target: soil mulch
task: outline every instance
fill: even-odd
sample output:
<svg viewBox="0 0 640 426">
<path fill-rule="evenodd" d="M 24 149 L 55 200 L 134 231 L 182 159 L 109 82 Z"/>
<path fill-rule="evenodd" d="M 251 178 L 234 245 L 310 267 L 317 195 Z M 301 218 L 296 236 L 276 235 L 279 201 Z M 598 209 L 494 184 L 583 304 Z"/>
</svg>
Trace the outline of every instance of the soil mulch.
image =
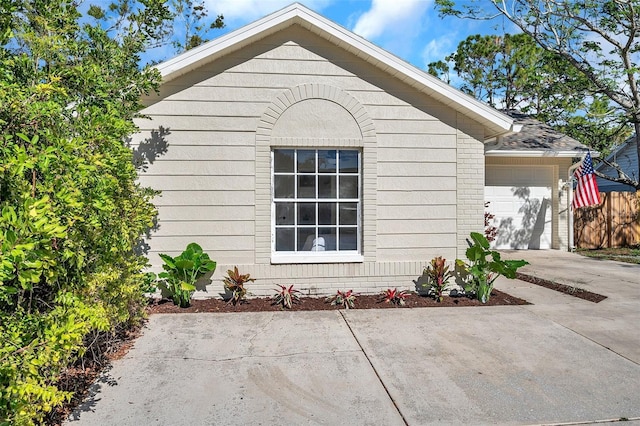
<svg viewBox="0 0 640 426">
<path fill-rule="evenodd" d="M 442 302 L 438 302 L 432 297 L 422 296 L 411 292 L 402 306 L 383 302 L 380 295 L 361 295 L 356 298 L 355 309 L 404 308 L 476 306 L 519 305 L 529 304 L 527 301 L 494 289 L 488 303 L 482 304 L 478 300 L 462 296 L 455 297 L 445 296 Z M 281 305 L 275 304 L 271 298 L 265 297 L 261 298 L 250 298 L 245 301 L 234 305 L 219 298 L 192 300 L 191 306 L 187 308 L 181 308 L 173 304 L 171 300 L 165 299 L 153 299 L 148 308 L 149 314 L 170 313 L 211 313 L 279 311 L 284 309 Z M 321 297 L 301 297 L 298 301 L 293 304 L 292 308 L 285 310 L 296 311 L 336 310 L 343 308 L 332 304 Z"/>
<path fill-rule="evenodd" d="M 552 281 L 539 278 L 519 272 L 515 274 L 517 279 L 541 286 L 553 290 L 591 302 L 598 303 L 607 298 L 607 296 L 592 292 L 576 287 L 559 283 Z"/>
<path fill-rule="evenodd" d="M 90 386 L 97 380 L 102 372 L 109 369 L 112 361 L 119 359 L 125 356 L 141 332 L 144 322 L 129 330 L 120 330 L 112 335 L 104 335 L 99 337 L 100 353 L 94 354 L 89 351 L 71 366 L 63 370 L 56 385 L 60 390 L 74 393 L 70 401 L 53 409 L 45 418 L 44 424 L 51 426 L 61 426 L 71 414 L 76 407 L 80 405 L 89 394 Z"/>
</svg>

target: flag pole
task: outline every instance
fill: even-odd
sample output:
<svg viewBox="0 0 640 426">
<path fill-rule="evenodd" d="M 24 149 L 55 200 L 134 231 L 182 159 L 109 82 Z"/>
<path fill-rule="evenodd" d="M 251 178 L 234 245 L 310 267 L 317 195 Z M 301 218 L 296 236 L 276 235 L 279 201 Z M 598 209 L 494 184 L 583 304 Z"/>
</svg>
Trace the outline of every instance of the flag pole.
<svg viewBox="0 0 640 426">
<path fill-rule="evenodd" d="M 571 166 L 568 170 L 568 198 L 567 203 L 568 219 L 569 237 L 568 252 L 575 252 L 574 237 L 574 212 L 572 208 L 573 194 L 573 187 L 574 173 L 577 168 L 580 167 L 586 156 L 586 153 L 580 160 Z"/>
</svg>

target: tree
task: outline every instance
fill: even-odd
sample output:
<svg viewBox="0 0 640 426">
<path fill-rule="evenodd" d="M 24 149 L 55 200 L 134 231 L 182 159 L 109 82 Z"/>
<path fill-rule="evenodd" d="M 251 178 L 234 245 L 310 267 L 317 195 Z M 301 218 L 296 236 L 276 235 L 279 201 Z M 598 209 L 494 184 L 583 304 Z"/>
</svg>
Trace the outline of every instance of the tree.
<svg viewBox="0 0 640 426">
<path fill-rule="evenodd" d="M 601 112 L 602 103 L 590 82 L 568 62 L 554 53 L 541 49 L 530 36 L 521 33 L 514 35 L 473 35 L 462 41 L 455 52 L 440 61 L 428 65 L 429 72 L 437 76 L 444 75 L 448 78 L 449 64 L 462 82 L 459 86 L 461 90 L 497 108 L 511 110 L 517 109 L 538 119 L 602 152 L 607 152 L 612 145 L 612 141 L 621 142 L 627 137 L 626 123 L 603 123 Z"/>
<path fill-rule="evenodd" d="M 172 44 L 178 53 L 184 52 L 200 45 L 208 41 L 206 34 L 209 30 L 216 29 L 220 29 L 224 27 L 224 16 L 219 14 L 213 22 L 207 23 L 208 12 L 204 1 L 200 3 L 195 3 L 191 0 L 171 0 L 169 5 L 173 12 L 174 22 L 182 22 L 180 28 L 184 31 L 183 38 L 174 37 Z"/>
<path fill-rule="evenodd" d="M 640 29 L 639 0 L 471 0 L 465 1 L 435 0 L 441 14 L 476 19 L 488 19 L 498 16 L 504 16 L 535 40 L 542 48 L 563 58 L 584 76 L 593 85 L 598 100 L 607 99 L 608 115 L 621 115 L 635 128 L 636 152 L 640 158 L 640 93 L 638 85 L 639 71 L 637 66 L 640 49 L 639 39 Z M 600 177 L 630 185 L 640 190 L 640 177 L 629 177 L 617 164 L 602 160 L 617 170 L 617 176 L 607 176 L 597 173 Z M 640 161 L 638 175 L 640 176 Z"/>
<path fill-rule="evenodd" d="M 209 13 L 203 1 L 199 3 L 192 0 L 171 0 L 163 2 L 168 18 L 164 20 L 156 27 L 154 36 L 147 40 L 146 49 L 160 47 L 169 44 L 174 47 L 176 53 L 181 53 L 198 46 L 208 41 L 208 34 L 210 30 L 224 28 L 224 15 L 218 15 L 212 22 L 208 20 Z M 95 5 L 91 5 L 87 14 L 92 17 L 110 32 L 122 32 L 123 28 L 128 24 L 126 18 L 129 13 L 136 10 L 139 6 L 135 0 L 121 0 L 111 3 L 105 8 Z"/>
</svg>

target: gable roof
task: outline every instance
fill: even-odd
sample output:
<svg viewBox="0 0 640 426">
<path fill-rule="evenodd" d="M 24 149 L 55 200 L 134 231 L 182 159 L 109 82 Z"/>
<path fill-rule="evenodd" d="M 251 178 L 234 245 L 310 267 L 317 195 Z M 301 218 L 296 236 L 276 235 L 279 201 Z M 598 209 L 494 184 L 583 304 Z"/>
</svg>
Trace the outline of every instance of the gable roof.
<svg viewBox="0 0 640 426">
<path fill-rule="evenodd" d="M 485 141 L 520 130 L 510 117 L 452 87 L 359 36 L 314 12 L 297 2 L 261 19 L 186 52 L 156 66 L 160 72 L 164 82 L 168 82 L 197 68 L 244 47 L 256 41 L 296 24 L 301 26 L 341 48 L 355 55 L 424 93 L 447 105 L 483 125 L 485 129 Z"/>
<path fill-rule="evenodd" d="M 528 115 L 515 110 L 504 110 L 503 112 L 513 118 L 515 123 L 522 126 L 522 131 L 505 136 L 494 145 L 486 145 L 486 156 L 508 156 L 531 157 L 581 157 L 589 150 L 587 146 L 567 135 L 555 130 L 548 125 Z M 598 152 L 592 152 L 592 156 L 597 157 Z"/>
</svg>

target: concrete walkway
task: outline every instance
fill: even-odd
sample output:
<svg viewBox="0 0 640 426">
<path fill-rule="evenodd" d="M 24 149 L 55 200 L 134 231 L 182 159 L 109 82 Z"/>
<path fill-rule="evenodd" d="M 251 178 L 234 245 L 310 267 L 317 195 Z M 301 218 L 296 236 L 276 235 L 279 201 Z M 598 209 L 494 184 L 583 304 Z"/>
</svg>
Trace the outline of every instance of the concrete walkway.
<svg viewBox="0 0 640 426">
<path fill-rule="evenodd" d="M 597 304 L 518 280 L 500 280 L 496 287 L 513 295 L 525 299 L 534 304 L 523 308 L 541 317 L 551 320 L 635 362 L 640 365 L 640 265 L 589 258 L 572 253 L 555 251 L 536 251 L 518 252 L 513 251 L 504 253 L 505 258 L 525 258 L 531 263 L 521 269 L 523 273 L 572 286 L 578 291 L 582 289 L 608 296 Z"/>
<path fill-rule="evenodd" d="M 154 315 L 133 349 L 95 384 L 92 395 L 72 417 L 71 425 L 282 425 L 315 424 L 341 425 L 510 424 L 555 424 L 571 422 L 612 422 L 625 417 L 640 425 L 640 313 L 640 267 L 590 260 L 586 264 L 576 255 L 553 252 L 524 253 L 537 272 L 557 273 L 556 268 L 576 269 L 581 275 L 568 273 L 567 279 L 582 279 L 582 286 L 610 297 L 598 305 L 519 281 L 500 280 L 498 287 L 529 300 L 535 305 L 470 308 L 401 309 L 269 313 Z"/>
</svg>

